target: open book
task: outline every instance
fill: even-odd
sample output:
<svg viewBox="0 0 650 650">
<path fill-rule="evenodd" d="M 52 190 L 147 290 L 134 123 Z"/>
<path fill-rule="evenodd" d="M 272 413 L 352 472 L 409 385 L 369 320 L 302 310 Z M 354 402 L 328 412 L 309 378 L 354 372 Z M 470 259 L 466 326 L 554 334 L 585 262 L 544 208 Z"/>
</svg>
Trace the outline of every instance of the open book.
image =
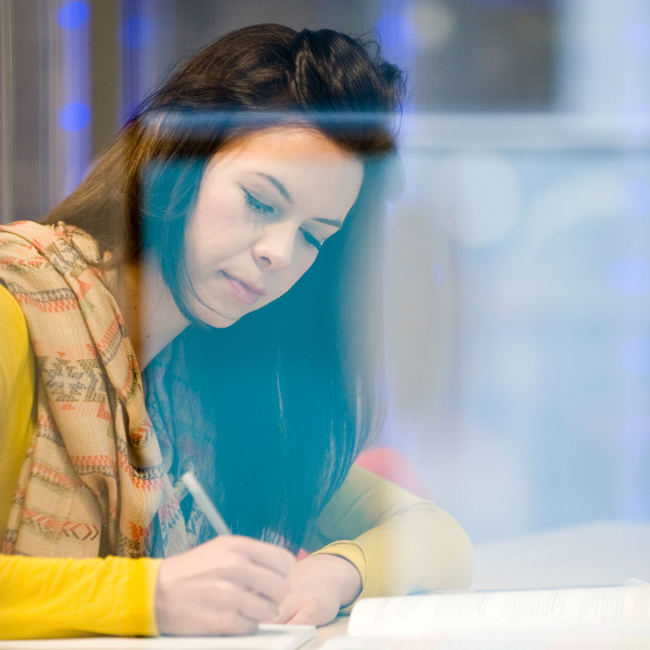
<svg viewBox="0 0 650 650">
<path fill-rule="evenodd" d="M 537 650 L 548 649 L 611 650 L 650 650 L 650 585 L 485 592 L 452 592 L 391 598 L 362 599 L 353 609 L 349 623 L 347 637 L 336 637 L 323 646 L 323 650 L 355 650 L 359 649 L 388 650 L 453 650 L 469 649 L 476 650 Z"/>
</svg>

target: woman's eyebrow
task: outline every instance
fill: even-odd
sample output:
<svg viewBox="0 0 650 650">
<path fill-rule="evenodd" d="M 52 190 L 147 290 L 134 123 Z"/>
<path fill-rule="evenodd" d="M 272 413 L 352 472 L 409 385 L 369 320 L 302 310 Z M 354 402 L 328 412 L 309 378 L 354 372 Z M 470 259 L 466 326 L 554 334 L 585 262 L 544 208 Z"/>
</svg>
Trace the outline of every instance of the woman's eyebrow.
<svg viewBox="0 0 650 650">
<path fill-rule="evenodd" d="M 254 172 L 259 176 L 263 177 L 275 186 L 276 188 L 289 204 L 293 204 L 292 197 L 282 183 L 274 176 L 261 172 Z M 314 221 L 315 221 L 338 228 L 342 228 L 343 221 L 334 219 L 322 218 L 315 218 Z"/>
<path fill-rule="evenodd" d="M 261 176 L 273 184 L 280 193 L 289 204 L 293 204 L 293 201 L 289 193 L 284 186 L 278 179 L 271 175 L 260 172 L 256 172 L 257 175 Z"/>
</svg>

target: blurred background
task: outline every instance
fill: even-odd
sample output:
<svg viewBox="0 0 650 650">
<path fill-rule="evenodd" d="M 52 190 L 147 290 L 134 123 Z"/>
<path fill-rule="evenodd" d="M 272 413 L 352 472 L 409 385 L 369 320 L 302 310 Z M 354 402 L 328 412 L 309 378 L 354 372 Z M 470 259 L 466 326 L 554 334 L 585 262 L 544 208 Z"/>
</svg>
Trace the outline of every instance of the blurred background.
<svg viewBox="0 0 650 650">
<path fill-rule="evenodd" d="M 179 59 L 233 28 L 260 22 L 280 22 L 299 29 L 327 27 L 379 40 L 384 57 L 408 70 L 411 94 L 402 119 L 403 195 L 390 206 L 385 273 L 388 367 L 391 384 L 386 424 L 376 444 L 392 446 L 406 456 L 432 498 L 455 515 L 476 542 L 593 521 L 650 521 L 650 61 L 650 4 L 645 0 L 287 0 L 0 0 L 0 189 L 0 221 L 39 217 L 77 185 L 95 156 L 107 146 L 127 113 Z"/>
</svg>

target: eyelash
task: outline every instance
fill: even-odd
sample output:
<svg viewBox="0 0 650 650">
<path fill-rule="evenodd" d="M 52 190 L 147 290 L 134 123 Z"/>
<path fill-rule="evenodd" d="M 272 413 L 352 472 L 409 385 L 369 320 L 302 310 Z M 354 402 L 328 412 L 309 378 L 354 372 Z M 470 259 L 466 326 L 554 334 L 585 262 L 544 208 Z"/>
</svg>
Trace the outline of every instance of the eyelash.
<svg viewBox="0 0 650 650">
<path fill-rule="evenodd" d="M 309 245 L 314 247 L 319 252 L 321 248 L 324 243 L 320 241 L 310 233 L 302 228 L 301 230 L 302 236 L 305 242 Z"/>
<path fill-rule="evenodd" d="M 249 208 L 255 212 L 264 216 L 269 216 L 274 215 L 276 211 L 275 207 L 267 204 L 263 202 L 258 199 L 248 191 L 242 188 L 244 192 L 246 202 Z"/>
<path fill-rule="evenodd" d="M 247 206 L 256 213 L 262 216 L 268 217 L 276 215 L 276 210 L 274 206 L 269 205 L 261 201 L 248 191 L 242 187 L 244 193 Z M 313 247 L 319 252 L 324 242 L 319 241 L 316 237 L 304 229 L 300 229 L 304 242 L 308 245 Z"/>
</svg>

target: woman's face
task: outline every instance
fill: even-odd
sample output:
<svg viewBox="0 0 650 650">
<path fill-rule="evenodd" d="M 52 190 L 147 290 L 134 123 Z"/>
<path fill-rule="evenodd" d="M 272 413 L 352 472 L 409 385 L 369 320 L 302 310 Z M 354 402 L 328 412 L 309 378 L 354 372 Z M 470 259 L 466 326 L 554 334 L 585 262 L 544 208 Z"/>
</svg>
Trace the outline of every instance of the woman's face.
<svg viewBox="0 0 650 650">
<path fill-rule="evenodd" d="M 200 320 L 214 327 L 227 327 L 247 313 L 266 305 L 286 292 L 312 265 L 323 242 L 337 232 L 358 195 L 363 177 L 363 163 L 355 156 L 344 151 L 312 128 L 283 126 L 269 128 L 240 137 L 218 151 L 207 165 L 200 186 L 196 206 L 188 221 L 184 250 L 189 278 L 193 291 L 188 291 L 185 299 L 190 310 Z"/>
</svg>

